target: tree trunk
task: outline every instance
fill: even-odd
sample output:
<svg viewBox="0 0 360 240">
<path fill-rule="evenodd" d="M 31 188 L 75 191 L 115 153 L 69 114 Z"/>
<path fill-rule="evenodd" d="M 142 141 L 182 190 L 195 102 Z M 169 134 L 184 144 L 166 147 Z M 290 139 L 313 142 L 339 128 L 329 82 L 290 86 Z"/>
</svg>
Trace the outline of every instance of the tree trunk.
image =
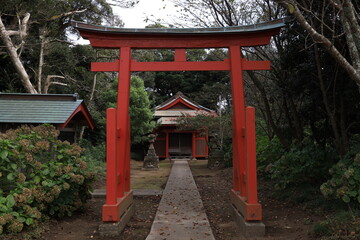
<svg viewBox="0 0 360 240">
<path fill-rule="evenodd" d="M 282 100 L 284 111 L 285 117 L 288 122 L 289 127 L 291 130 L 292 135 L 296 136 L 296 131 L 293 130 L 294 128 L 292 119 L 290 115 L 290 112 L 292 111 L 289 110 L 287 98 L 288 98 L 282 91 L 283 98 L 282 96 L 283 102 Z"/>
<path fill-rule="evenodd" d="M 96 88 L 97 78 L 97 73 L 94 74 L 93 82 L 91 90 L 88 105 L 89 103 L 89 108 L 91 107 L 91 103 L 93 99 Z M 83 139 L 83 135 L 86 127 L 84 126 L 82 126 L 79 134 L 79 140 L 82 140 Z"/>
<path fill-rule="evenodd" d="M 344 149 L 341 143 L 342 143 L 337 122 L 336 123 L 335 113 L 336 112 L 332 111 L 328 100 L 327 97 L 327 92 L 325 87 L 323 78 L 321 70 L 321 65 L 318 51 L 317 44 L 314 44 L 315 61 L 316 63 L 318 79 L 319 80 L 320 88 L 322 95 L 323 104 L 324 104 L 327 115 L 329 119 L 330 123 L 333 133 L 335 146 L 339 154 L 342 155 L 344 154 Z"/>
<path fill-rule="evenodd" d="M 290 112 L 293 118 L 295 126 L 296 137 L 300 143 L 303 139 L 303 125 L 298 112 L 296 108 L 295 102 L 294 101 L 292 97 L 289 97 L 289 102 L 292 110 Z"/>
<path fill-rule="evenodd" d="M 44 92 L 42 88 L 42 75 L 44 64 L 45 46 L 49 43 L 46 39 L 46 31 L 45 29 L 41 29 L 39 39 L 40 37 L 40 46 L 39 63 L 37 81 L 38 81 L 37 88 L 39 93 L 40 93 Z"/>
<path fill-rule="evenodd" d="M 350 1 L 349 0 L 345 0 L 343 4 L 343 8 L 340 12 L 340 18 L 344 31 L 348 48 L 349 50 L 349 54 L 353 65 L 357 71 L 358 75 L 360 75 L 360 31 L 359 24 L 358 24 L 353 12 L 353 7 Z M 357 24 L 357 28 L 355 25 Z M 353 21 L 355 22 L 350 22 Z"/>
<path fill-rule="evenodd" d="M 345 152 L 349 151 L 350 147 L 349 138 L 347 132 L 347 121 L 346 116 L 344 103 L 344 99 L 342 95 L 340 95 L 340 131 L 342 143 L 344 149 L 344 153 Z"/>
<path fill-rule="evenodd" d="M 64 79 L 66 78 L 64 76 L 56 75 L 48 75 L 45 81 L 43 92 L 45 94 L 49 93 L 48 92 L 49 87 L 52 85 L 56 85 L 67 86 L 67 84 L 66 83 L 58 82 L 51 81 L 51 79 L 55 78 Z"/>
<path fill-rule="evenodd" d="M 360 52 L 360 26 L 359 21 L 356 16 L 358 16 L 358 13 L 356 13 L 355 9 L 351 1 L 349 0 L 345 0 L 343 3 L 343 12 L 344 16 L 347 20 L 350 26 L 351 30 L 349 33 L 352 35 L 353 35 L 355 45 L 356 45 L 358 52 Z"/>
<path fill-rule="evenodd" d="M 288 140 L 281 131 L 281 129 L 276 125 L 272 116 L 271 110 L 270 107 L 265 90 L 260 82 L 252 71 L 246 71 L 248 74 L 250 78 L 254 83 L 254 84 L 258 89 L 260 92 L 263 102 L 264 102 L 265 112 L 270 125 L 273 130 L 275 134 L 279 139 L 280 143 L 282 144 L 285 149 L 289 149 L 290 145 L 290 143 Z"/>
<path fill-rule="evenodd" d="M 44 35 L 40 35 L 40 51 L 39 58 L 38 75 L 38 81 L 37 88 L 38 93 L 42 93 L 42 73 L 44 62 L 44 50 L 46 42 L 45 37 Z"/>
<path fill-rule="evenodd" d="M 30 15 L 28 12 L 23 19 L 22 24 L 23 26 L 24 24 L 22 31 L 7 31 L 2 21 L 1 16 L 0 17 L 0 36 L 4 44 L 12 62 L 15 69 L 19 76 L 23 86 L 28 93 L 36 94 L 37 92 L 36 90 L 30 81 L 29 75 L 27 73 L 22 63 L 15 47 L 10 37 L 12 35 L 19 35 L 23 38 L 26 34 L 26 25 Z"/>
</svg>

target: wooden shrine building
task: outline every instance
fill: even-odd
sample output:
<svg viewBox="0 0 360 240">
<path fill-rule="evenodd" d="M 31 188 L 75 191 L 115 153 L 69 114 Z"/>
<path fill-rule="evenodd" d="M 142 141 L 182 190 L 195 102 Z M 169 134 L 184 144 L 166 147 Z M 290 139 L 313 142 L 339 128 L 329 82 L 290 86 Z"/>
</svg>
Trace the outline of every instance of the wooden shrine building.
<svg viewBox="0 0 360 240">
<path fill-rule="evenodd" d="M 157 120 L 158 126 L 154 131 L 157 135 L 154 145 L 157 155 L 161 158 L 169 158 L 178 156 L 196 158 L 204 158 L 208 157 L 208 147 L 207 143 L 208 135 L 196 129 L 190 130 L 181 130 L 177 129 L 177 118 L 183 116 L 194 116 L 198 114 L 214 113 L 215 112 L 200 105 L 187 97 L 183 93 L 179 92 L 178 93 L 155 108 L 154 118 Z"/>
<path fill-rule="evenodd" d="M 93 129 L 94 127 L 94 122 L 83 100 L 79 98 L 78 94 L 35 94 L 13 93 L 0 93 L 0 132 L 4 132 L 9 129 L 13 129 L 25 124 L 36 125 L 48 123 L 54 125 L 60 131 L 59 140 L 66 140 L 72 143 L 77 141 L 77 133 L 80 127 L 87 126 Z"/>
</svg>

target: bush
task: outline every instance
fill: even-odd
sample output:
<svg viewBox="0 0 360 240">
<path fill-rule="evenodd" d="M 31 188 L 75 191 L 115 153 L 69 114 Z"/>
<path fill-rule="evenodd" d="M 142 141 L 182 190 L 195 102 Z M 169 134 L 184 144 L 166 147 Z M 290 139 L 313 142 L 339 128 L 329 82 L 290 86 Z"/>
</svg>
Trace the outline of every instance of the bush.
<svg viewBox="0 0 360 240">
<path fill-rule="evenodd" d="M 86 170 L 86 163 L 80 159 L 83 149 L 77 145 L 57 140 L 59 133 L 53 126 L 47 125 L 43 125 L 35 127 L 23 126 L 15 130 L 9 130 L 4 134 L 0 134 L 0 184 L 2 187 L 0 191 L 0 233 L 17 233 L 22 231 L 24 227 L 29 226 L 36 227 L 40 220 L 46 219 L 49 217 L 56 217 L 71 216 L 73 212 L 83 207 L 83 205 L 90 196 L 89 191 L 94 178 L 94 174 Z"/>
<path fill-rule="evenodd" d="M 321 237 L 322 240 L 335 240 L 343 239 L 341 240 L 360 239 L 360 221 L 359 223 L 360 217 L 359 212 L 341 211 L 323 221 L 316 223 L 313 227 L 311 233 L 314 237 Z"/>
<path fill-rule="evenodd" d="M 90 142 L 90 141 L 83 139 L 80 143 L 81 147 L 85 148 L 85 150 L 82 155 L 81 159 L 85 161 L 87 164 L 87 169 L 95 173 L 97 177 L 98 176 L 105 177 L 106 173 L 106 148 L 105 143 L 97 144 L 99 145 L 93 146 Z"/>
<path fill-rule="evenodd" d="M 271 139 L 268 138 L 270 137 L 258 135 L 256 139 L 257 140 L 256 144 L 257 148 L 257 168 L 260 175 L 263 175 L 269 167 L 271 167 L 273 163 L 281 157 L 284 152 L 279 140 L 275 137 Z"/>
<path fill-rule="evenodd" d="M 276 182 L 276 187 L 279 189 L 284 189 L 291 185 L 311 184 L 324 181 L 328 176 L 328 170 L 333 162 L 335 162 L 334 158 L 336 155 L 333 149 L 329 148 L 323 148 L 317 144 L 312 142 L 306 141 L 304 143 L 296 145 L 292 145 L 289 151 L 285 152 L 278 148 L 279 144 L 274 140 L 271 140 L 270 150 L 260 153 L 260 154 L 264 155 L 259 158 L 260 168 L 269 173 L 271 178 Z M 264 163 L 268 164 L 264 169 Z M 275 159 L 268 159 L 273 157 Z"/>
<path fill-rule="evenodd" d="M 343 202 L 348 203 L 352 203 L 356 205 L 360 204 L 360 143 L 353 145 L 351 151 L 329 170 L 330 176 L 331 174 L 331 179 L 321 185 L 321 191 L 324 196 L 328 198 L 342 199 Z"/>
<path fill-rule="evenodd" d="M 225 143 L 223 149 L 224 147 L 224 167 L 232 167 L 233 165 L 232 147 L 232 143 Z"/>
</svg>

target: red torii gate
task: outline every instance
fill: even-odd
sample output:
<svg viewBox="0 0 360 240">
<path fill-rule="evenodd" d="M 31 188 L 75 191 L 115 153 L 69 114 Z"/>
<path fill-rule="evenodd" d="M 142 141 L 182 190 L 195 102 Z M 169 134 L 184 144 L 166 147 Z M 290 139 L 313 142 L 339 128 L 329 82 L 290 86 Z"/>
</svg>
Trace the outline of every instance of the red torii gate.
<svg viewBox="0 0 360 240">
<path fill-rule="evenodd" d="M 262 221 L 262 209 L 258 201 L 257 190 L 256 157 L 255 122 L 255 113 L 254 108 L 245 106 L 243 79 L 242 70 L 270 70 L 270 61 L 249 61 L 241 57 L 241 47 L 261 46 L 269 44 L 271 36 L 279 33 L 280 28 L 284 26 L 284 19 L 272 21 L 253 25 L 234 27 L 197 29 L 134 29 L 116 28 L 86 24 L 72 21 L 73 26 L 78 29 L 82 37 L 90 40 L 92 47 L 121 49 L 119 59 L 113 62 L 95 62 L 91 64 L 91 71 L 114 71 L 119 73 L 117 104 L 117 108 L 107 109 L 107 155 L 107 167 L 106 202 L 103 206 L 102 221 L 107 222 L 118 222 L 120 218 L 127 210 L 132 203 L 133 199 L 130 187 L 130 126 L 129 112 L 130 74 L 134 71 L 231 71 L 232 96 L 233 100 L 233 172 L 234 178 L 233 188 L 230 194 L 233 205 L 246 221 Z M 230 58 L 222 61 L 190 62 L 186 59 L 186 48 L 228 48 Z M 175 49 L 174 62 L 138 62 L 131 59 L 131 49 Z"/>
</svg>

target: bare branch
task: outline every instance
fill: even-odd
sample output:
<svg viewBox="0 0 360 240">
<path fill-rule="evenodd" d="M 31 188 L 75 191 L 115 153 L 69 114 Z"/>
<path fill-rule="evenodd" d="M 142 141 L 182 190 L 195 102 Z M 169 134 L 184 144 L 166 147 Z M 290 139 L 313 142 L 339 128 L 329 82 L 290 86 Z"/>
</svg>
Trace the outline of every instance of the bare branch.
<svg viewBox="0 0 360 240">
<path fill-rule="evenodd" d="M 27 34 L 27 28 L 28 22 L 30 18 L 30 13 L 26 13 L 19 27 L 20 34 L 20 38 L 23 39 Z"/>
<path fill-rule="evenodd" d="M 57 85 L 68 86 L 66 85 L 68 84 L 59 82 L 53 81 L 51 82 L 50 80 L 54 78 L 63 79 L 65 79 L 65 77 L 60 75 L 48 75 L 46 79 L 45 85 L 44 88 L 44 93 L 47 94 L 48 92 L 49 87 L 52 85 Z"/>
<path fill-rule="evenodd" d="M 79 13 L 82 13 L 86 11 L 88 9 L 83 9 L 79 10 L 76 10 L 60 14 L 61 15 L 57 15 L 53 16 L 49 19 L 46 21 L 52 21 L 57 19 L 60 18 L 72 15 Z"/>
<path fill-rule="evenodd" d="M 68 86 L 68 84 L 60 82 L 50 82 L 50 85 L 57 85 Z"/>
</svg>

